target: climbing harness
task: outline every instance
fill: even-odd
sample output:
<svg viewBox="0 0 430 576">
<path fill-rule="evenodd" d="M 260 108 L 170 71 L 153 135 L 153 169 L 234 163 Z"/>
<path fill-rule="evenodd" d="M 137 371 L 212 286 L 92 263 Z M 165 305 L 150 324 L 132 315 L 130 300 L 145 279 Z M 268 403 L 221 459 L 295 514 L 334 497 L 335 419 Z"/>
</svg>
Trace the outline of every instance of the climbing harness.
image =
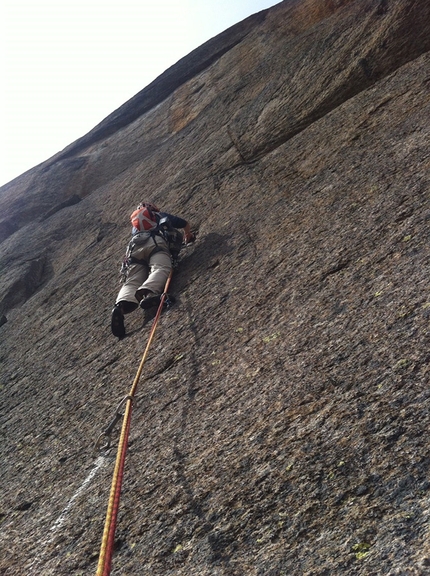
<svg viewBox="0 0 430 576">
<path fill-rule="evenodd" d="M 160 303 L 152 325 L 147 344 L 131 388 L 128 395 L 123 398 L 117 408 L 116 413 L 112 421 L 96 441 L 95 448 L 100 450 L 109 448 L 113 429 L 118 421 L 123 417 L 123 422 L 119 442 L 108 505 L 96 576 L 109 576 L 111 571 L 115 534 L 121 489 L 131 421 L 132 408 L 138 384 L 157 326 L 165 301 L 169 299 L 167 293 L 173 273 L 172 269 L 166 282 L 163 293 L 160 298 Z M 100 446 L 105 437 L 107 442 L 104 446 Z"/>
<path fill-rule="evenodd" d="M 177 268 L 179 256 L 179 254 L 183 246 L 184 236 L 182 232 L 172 226 L 168 217 L 162 217 L 154 229 L 134 234 L 127 247 L 126 253 L 123 260 L 120 271 L 120 278 L 123 283 L 126 281 L 131 264 L 136 264 L 149 267 L 147 260 L 143 259 L 139 259 L 133 256 L 133 251 L 146 243 L 152 237 L 155 246 L 151 252 L 150 257 L 158 252 L 168 252 L 171 257 L 173 268 Z M 157 244 L 157 236 L 165 240 L 167 247 Z"/>
</svg>

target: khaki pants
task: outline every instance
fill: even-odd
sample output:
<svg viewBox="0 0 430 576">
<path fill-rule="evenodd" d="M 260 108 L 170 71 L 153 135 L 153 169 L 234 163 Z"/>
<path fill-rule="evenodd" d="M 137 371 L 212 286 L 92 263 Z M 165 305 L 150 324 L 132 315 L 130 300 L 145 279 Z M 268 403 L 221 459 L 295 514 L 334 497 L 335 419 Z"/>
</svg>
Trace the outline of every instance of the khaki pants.
<svg viewBox="0 0 430 576">
<path fill-rule="evenodd" d="M 133 246 L 131 242 L 127 254 L 132 257 L 145 262 L 144 264 L 136 263 L 130 264 L 128 271 L 127 277 L 116 299 L 116 305 L 120 302 L 126 301 L 137 305 L 141 299 L 143 290 L 148 290 L 157 294 L 161 294 L 171 270 L 172 265 L 170 253 L 166 241 L 161 237 L 156 235 L 156 242 L 153 237 L 148 235 L 143 244 Z"/>
</svg>

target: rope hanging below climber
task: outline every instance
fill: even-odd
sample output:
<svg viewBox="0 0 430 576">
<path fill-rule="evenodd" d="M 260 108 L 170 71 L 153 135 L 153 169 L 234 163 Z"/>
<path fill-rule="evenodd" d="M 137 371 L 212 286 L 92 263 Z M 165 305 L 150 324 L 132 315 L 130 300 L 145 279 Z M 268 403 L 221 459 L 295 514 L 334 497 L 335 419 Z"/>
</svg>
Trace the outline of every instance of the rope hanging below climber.
<svg viewBox="0 0 430 576">
<path fill-rule="evenodd" d="M 132 408 L 138 385 L 158 323 L 163 307 L 172 276 L 174 270 L 171 270 L 165 285 L 164 291 L 161 295 L 158 310 L 153 322 L 147 344 L 131 388 L 128 395 L 124 398 L 117 410 L 117 412 L 112 424 L 100 436 L 96 444 L 97 448 L 103 436 L 108 436 L 109 440 L 106 449 L 110 444 L 110 436 L 113 429 L 113 425 L 119 420 L 118 416 L 123 416 L 123 420 L 113 476 L 100 552 L 97 572 L 97 576 L 109 576 L 111 569 L 116 525 L 119 506 L 120 496 L 129 436 L 131 421 Z M 119 411 L 122 404 L 124 404 L 124 414 L 120 415 Z"/>
</svg>

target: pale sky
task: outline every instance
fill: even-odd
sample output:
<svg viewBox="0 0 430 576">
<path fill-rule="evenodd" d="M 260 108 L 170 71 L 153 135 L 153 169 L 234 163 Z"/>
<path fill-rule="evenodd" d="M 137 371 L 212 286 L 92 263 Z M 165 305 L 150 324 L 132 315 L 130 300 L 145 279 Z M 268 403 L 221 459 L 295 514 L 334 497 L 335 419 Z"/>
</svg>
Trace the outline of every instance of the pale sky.
<svg viewBox="0 0 430 576">
<path fill-rule="evenodd" d="M 279 3 L 281 0 L 0 0 L 1 69 L 2 88 L 1 95 L 0 186 L 52 156 L 88 132 L 102 120 L 142 89 L 173 64 L 209 39 L 250 15 Z"/>
</svg>

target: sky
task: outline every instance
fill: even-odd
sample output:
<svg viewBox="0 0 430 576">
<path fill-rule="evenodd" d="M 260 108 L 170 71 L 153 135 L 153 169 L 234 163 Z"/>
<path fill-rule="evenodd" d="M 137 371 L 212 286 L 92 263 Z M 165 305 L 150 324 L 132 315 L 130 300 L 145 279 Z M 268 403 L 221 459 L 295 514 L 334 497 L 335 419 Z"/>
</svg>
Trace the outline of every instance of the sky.
<svg viewBox="0 0 430 576">
<path fill-rule="evenodd" d="M 0 96 L 0 186 L 49 158 L 88 132 L 102 120 L 141 90 L 173 64 L 209 39 L 250 15 L 277 4 L 279 0 L 0 0 L 0 77 L 2 81 Z"/>
</svg>

